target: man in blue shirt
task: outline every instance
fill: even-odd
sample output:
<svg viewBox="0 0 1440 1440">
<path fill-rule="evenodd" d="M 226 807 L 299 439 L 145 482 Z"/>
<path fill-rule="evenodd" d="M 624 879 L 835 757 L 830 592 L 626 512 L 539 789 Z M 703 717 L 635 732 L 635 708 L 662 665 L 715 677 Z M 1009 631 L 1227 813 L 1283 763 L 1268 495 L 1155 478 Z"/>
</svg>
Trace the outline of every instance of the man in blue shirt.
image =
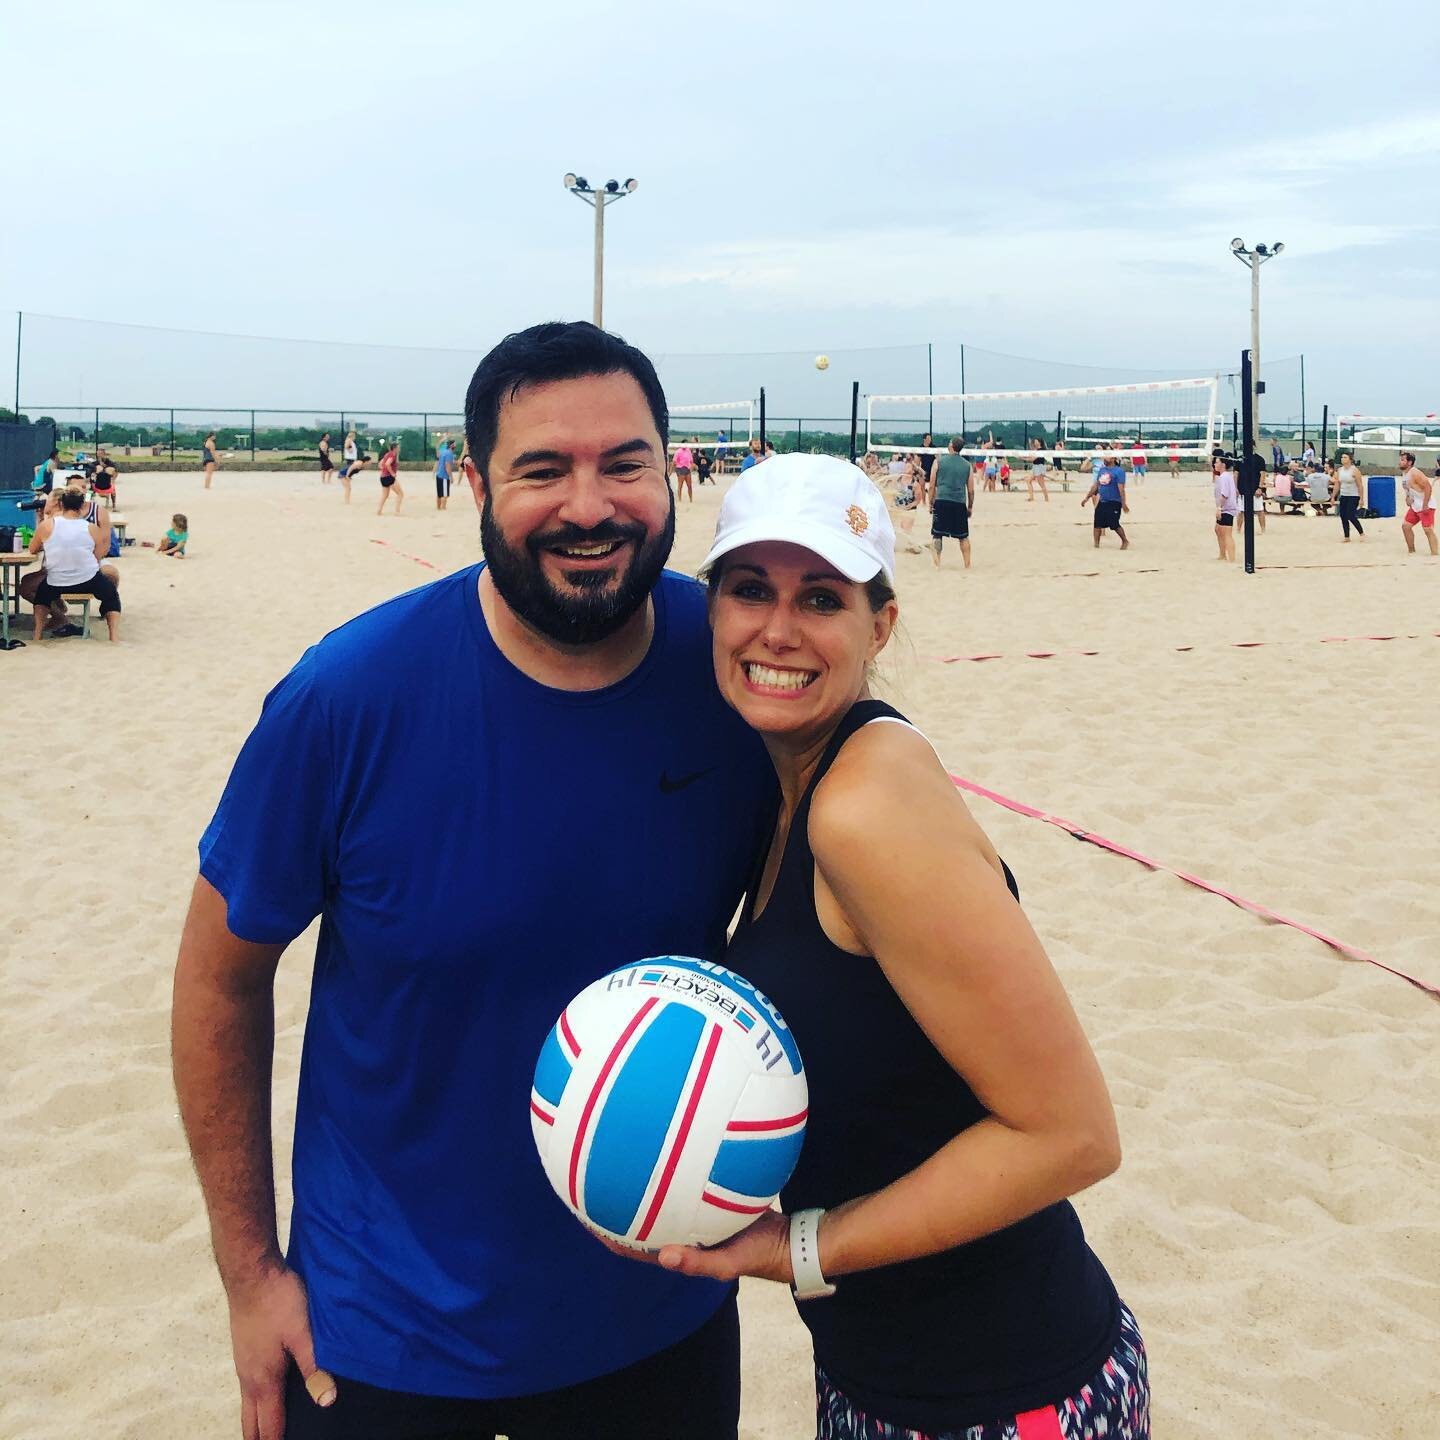
<svg viewBox="0 0 1440 1440">
<path fill-rule="evenodd" d="M 580 1226 L 548 1187 L 529 1133 L 528 1099 L 535 1058 L 554 1017 L 582 986 L 618 965 L 663 952 L 716 958 L 774 806 L 773 773 L 759 741 L 717 695 L 702 588 L 663 569 L 675 528 L 666 470 L 668 410 L 651 362 L 618 338 L 582 323 L 541 325 L 507 338 L 479 365 L 466 397 L 467 477 L 478 503 L 485 562 L 379 606 L 320 640 L 269 695 L 207 831 L 176 971 L 172 1042 L 177 1090 L 228 1300 L 245 1440 L 459 1435 L 733 1440 L 738 1422 L 738 1327 L 732 1290 L 614 1257 Z M 278 1244 L 270 1143 L 273 976 L 283 949 L 320 916 L 296 1114 L 289 1251 Z"/>
<path fill-rule="evenodd" d="M 1096 471 L 1091 487 L 1081 502 L 1082 508 L 1093 500 L 1095 504 L 1093 531 L 1094 548 L 1098 548 L 1103 534 L 1107 529 L 1115 531 L 1121 540 L 1121 550 L 1128 549 L 1130 542 L 1120 521 L 1121 513 L 1128 513 L 1128 502 L 1126 498 L 1124 470 L 1114 454 L 1103 456 L 1103 463 Z"/>
</svg>

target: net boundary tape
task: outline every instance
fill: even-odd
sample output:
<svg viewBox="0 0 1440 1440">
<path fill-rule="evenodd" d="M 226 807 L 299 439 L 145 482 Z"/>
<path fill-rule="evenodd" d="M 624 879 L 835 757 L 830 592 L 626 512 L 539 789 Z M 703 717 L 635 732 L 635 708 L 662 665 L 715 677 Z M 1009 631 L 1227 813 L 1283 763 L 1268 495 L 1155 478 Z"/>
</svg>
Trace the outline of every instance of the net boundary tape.
<svg viewBox="0 0 1440 1440">
<path fill-rule="evenodd" d="M 946 772 L 958 789 L 990 801 L 1025 817 L 1039 820 L 1064 831 L 1074 838 L 1140 863 L 1150 870 L 1167 874 L 1228 901 L 1237 907 L 1270 922 L 1281 924 L 1314 938 L 1347 958 L 1365 962 L 1401 979 L 1440 1001 L 1440 987 L 1386 964 L 1356 947 L 1188 872 L 1182 871 L 1059 817 L 1005 796 L 951 772 Z"/>
</svg>

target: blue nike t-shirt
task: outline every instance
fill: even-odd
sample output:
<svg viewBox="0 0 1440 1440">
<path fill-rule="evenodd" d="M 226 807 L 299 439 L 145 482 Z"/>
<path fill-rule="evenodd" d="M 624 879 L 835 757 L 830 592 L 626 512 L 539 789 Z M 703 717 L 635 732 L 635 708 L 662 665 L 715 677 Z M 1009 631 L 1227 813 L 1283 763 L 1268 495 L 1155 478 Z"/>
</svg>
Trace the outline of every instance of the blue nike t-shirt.
<svg viewBox="0 0 1440 1440">
<path fill-rule="evenodd" d="M 540 685 L 509 664 L 491 638 L 477 598 L 478 565 L 381 605 L 323 638 L 270 693 L 200 844 L 201 873 L 227 900 L 229 929 L 254 943 L 288 943 L 321 916 L 295 1120 L 290 1261 L 306 1281 L 318 1364 L 382 1388 L 456 1397 L 502 1397 L 558 1388 L 624 1367 L 689 1335 L 714 1313 L 730 1289 L 613 1256 L 582 1228 L 550 1189 L 534 1147 L 527 1108 L 535 1058 L 560 1009 L 586 984 L 619 965 L 664 952 L 720 959 L 729 921 L 773 814 L 776 781 L 761 742 L 718 697 L 703 589 L 668 571 L 654 589 L 655 630 L 648 656 L 626 680 L 600 691 L 564 692 Z"/>
</svg>

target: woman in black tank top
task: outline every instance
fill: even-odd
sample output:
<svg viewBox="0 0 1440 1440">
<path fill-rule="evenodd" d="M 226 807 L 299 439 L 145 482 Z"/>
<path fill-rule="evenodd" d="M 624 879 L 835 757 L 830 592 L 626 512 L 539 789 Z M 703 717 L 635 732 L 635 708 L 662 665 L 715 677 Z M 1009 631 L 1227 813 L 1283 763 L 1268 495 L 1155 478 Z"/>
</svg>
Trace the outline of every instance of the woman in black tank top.
<svg viewBox="0 0 1440 1440">
<path fill-rule="evenodd" d="M 1105 1434 L 1119 1440 L 1148 1436 L 1148 1384 L 1140 1332 L 1087 1243 L 1068 1197 L 1112 1172 L 1120 1162 L 1115 1120 L 1103 1077 L 1063 989 L 1017 902 L 1016 885 L 925 739 L 894 709 L 868 695 L 868 668 L 888 640 L 898 612 L 892 587 L 894 538 L 883 497 L 856 466 L 819 456 L 782 456 L 737 483 L 724 502 L 708 561 L 716 676 L 724 697 L 766 740 L 783 795 L 773 841 L 758 863 L 726 963 L 776 1002 L 800 1045 L 811 1093 L 803 1153 L 775 1211 L 713 1250 L 669 1246 L 659 1257 L 668 1268 L 727 1279 L 746 1274 L 793 1284 L 815 1347 L 819 1440 L 878 1440 L 898 1434 L 989 1440 Z"/>
</svg>

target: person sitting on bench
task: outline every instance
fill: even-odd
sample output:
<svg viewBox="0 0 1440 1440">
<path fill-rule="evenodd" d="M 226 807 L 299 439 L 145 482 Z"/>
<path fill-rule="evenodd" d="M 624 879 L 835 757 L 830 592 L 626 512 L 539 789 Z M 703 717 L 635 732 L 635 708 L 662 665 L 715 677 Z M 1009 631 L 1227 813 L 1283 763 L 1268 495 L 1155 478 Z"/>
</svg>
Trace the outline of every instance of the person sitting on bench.
<svg viewBox="0 0 1440 1440">
<path fill-rule="evenodd" d="M 84 519 L 85 496 L 77 490 L 67 489 L 60 494 L 60 512 L 41 520 L 29 547 L 31 553 L 45 554 L 45 580 L 36 588 L 33 601 L 35 617 L 34 640 L 41 641 L 51 605 L 66 594 L 86 594 L 98 599 L 112 642 L 118 641 L 121 606 L 116 583 L 101 570 L 100 560 L 109 545 L 100 528 Z"/>
</svg>

